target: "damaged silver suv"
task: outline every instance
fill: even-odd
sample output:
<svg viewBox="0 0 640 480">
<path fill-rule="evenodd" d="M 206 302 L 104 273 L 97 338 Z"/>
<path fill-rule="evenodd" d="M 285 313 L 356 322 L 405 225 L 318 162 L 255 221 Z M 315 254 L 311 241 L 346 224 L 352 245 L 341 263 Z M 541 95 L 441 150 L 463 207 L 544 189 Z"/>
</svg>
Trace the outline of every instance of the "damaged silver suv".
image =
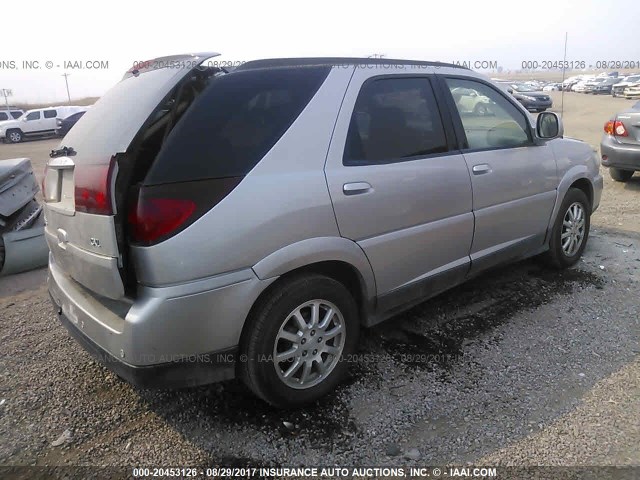
<svg viewBox="0 0 640 480">
<path fill-rule="evenodd" d="M 536 124 L 518 102 L 483 76 L 455 65 L 401 60 L 334 58 L 260 60 L 247 63 L 230 72 L 206 66 L 211 54 L 156 59 L 128 72 L 72 129 L 48 162 L 44 186 L 47 243 L 50 247 L 49 288 L 60 320 L 82 345 L 121 377 L 141 386 L 182 387 L 240 377 L 257 396 L 278 407 L 297 406 L 317 399 L 337 386 L 357 345 L 360 327 L 378 323 L 495 265 L 541 253 L 555 267 L 569 267 L 579 259 L 588 240 L 590 215 L 599 205 L 602 188 L 598 159 L 588 144 L 562 137 L 562 126 L 555 113 L 541 113 Z M 488 99 L 481 115 L 457 104 L 460 89 L 472 89 Z"/>
</svg>

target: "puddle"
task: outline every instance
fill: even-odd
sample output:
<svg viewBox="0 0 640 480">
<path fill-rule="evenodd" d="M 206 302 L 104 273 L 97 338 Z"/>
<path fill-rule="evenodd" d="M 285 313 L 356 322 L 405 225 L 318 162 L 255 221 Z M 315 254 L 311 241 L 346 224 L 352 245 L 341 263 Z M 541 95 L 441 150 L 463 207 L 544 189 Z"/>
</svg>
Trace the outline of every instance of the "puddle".
<svg viewBox="0 0 640 480">
<path fill-rule="evenodd" d="M 533 309 L 553 301 L 557 296 L 570 294 L 577 288 L 592 285 L 599 289 L 603 288 L 604 280 L 595 274 L 577 269 L 555 271 L 541 267 L 529 261 L 488 272 L 473 280 L 440 295 L 388 321 L 365 332 L 366 349 L 386 354 L 406 367 L 432 370 L 436 368 L 447 368 L 462 358 L 464 347 L 482 334 L 507 321 L 521 311 Z"/>
</svg>

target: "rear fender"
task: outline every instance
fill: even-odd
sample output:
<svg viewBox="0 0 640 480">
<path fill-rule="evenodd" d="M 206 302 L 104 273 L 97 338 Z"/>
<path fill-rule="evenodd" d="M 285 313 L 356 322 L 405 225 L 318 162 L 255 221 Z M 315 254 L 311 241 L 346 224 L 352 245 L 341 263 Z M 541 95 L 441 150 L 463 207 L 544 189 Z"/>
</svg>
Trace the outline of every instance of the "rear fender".
<svg viewBox="0 0 640 480">
<path fill-rule="evenodd" d="M 341 261 L 353 267 L 359 275 L 363 292 L 363 297 L 369 304 L 375 299 L 376 291 L 375 279 L 372 268 L 363 250 L 353 241 L 340 237 L 319 237 L 304 240 L 284 247 L 272 253 L 252 267 L 259 279 L 266 279 L 282 275 L 299 268 L 316 263 L 328 261 Z"/>
</svg>

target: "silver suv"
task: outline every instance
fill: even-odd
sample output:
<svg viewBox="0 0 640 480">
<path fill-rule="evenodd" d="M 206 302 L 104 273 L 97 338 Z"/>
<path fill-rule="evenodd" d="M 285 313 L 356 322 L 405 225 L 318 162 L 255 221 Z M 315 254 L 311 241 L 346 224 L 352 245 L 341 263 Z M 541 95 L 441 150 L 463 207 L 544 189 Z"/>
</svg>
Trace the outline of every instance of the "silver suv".
<svg viewBox="0 0 640 480">
<path fill-rule="evenodd" d="M 356 349 L 360 327 L 374 325 L 495 265 L 542 253 L 554 267 L 567 267 L 579 260 L 588 239 L 590 215 L 598 206 L 603 185 L 597 156 L 586 143 L 562 137 L 560 119 L 549 111 L 538 116 L 537 125 L 518 101 L 477 73 L 449 64 L 381 59 L 326 58 L 261 60 L 247 63 L 230 73 L 207 65 L 210 54 L 156 59 L 130 71 L 75 125 L 48 163 L 44 184 L 47 241 L 50 247 L 49 289 L 61 321 L 85 348 L 120 376 L 141 386 L 182 387 L 241 377 L 253 392 L 275 406 L 290 407 L 313 401 L 336 387 Z M 487 99 L 482 115 L 455 103 L 460 89 L 471 89 Z"/>
</svg>

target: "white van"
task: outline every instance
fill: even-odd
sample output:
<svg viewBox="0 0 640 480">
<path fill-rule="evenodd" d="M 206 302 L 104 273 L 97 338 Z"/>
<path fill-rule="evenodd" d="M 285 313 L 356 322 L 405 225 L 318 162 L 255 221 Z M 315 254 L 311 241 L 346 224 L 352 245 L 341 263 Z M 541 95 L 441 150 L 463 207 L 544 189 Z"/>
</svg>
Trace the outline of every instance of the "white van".
<svg viewBox="0 0 640 480">
<path fill-rule="evenodd" d="M 0 121 L 0 139 L 6 142 L 15 143 L 21 142 L 25 137 L 49 135 L 54 135 L 57 127 L 57 119 L 64 119 L 73 114 L 88 110 L 87 106 L 54 106 L 50 107 L 28 110 L 19 119 L 4 121 Z"/>
</svg>

